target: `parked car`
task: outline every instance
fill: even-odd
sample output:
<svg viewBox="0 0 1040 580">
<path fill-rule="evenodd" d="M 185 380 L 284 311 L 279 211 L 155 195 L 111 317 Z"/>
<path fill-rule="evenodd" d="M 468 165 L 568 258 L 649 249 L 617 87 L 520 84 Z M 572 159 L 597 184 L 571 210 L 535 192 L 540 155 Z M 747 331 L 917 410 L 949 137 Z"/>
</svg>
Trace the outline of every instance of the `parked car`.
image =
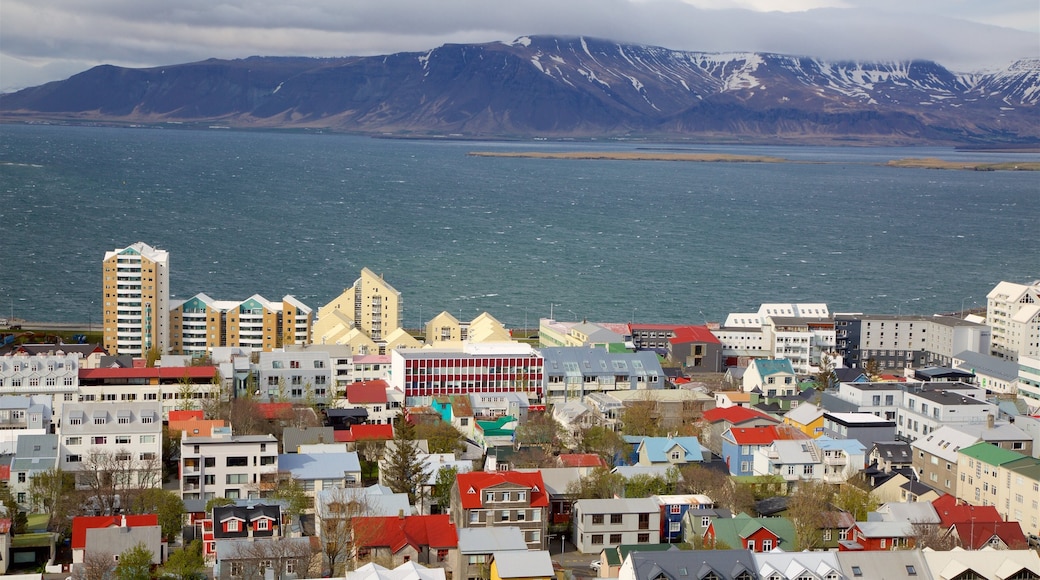
<svg viewBox="0 0 1040 580">
<path fill-rule="evenodd" d="M 601 567 L 601 561 L 599 560 L 594 560 L 589 563 L 589 567 L 594 570 L 598 571 Z"/>
</svg>

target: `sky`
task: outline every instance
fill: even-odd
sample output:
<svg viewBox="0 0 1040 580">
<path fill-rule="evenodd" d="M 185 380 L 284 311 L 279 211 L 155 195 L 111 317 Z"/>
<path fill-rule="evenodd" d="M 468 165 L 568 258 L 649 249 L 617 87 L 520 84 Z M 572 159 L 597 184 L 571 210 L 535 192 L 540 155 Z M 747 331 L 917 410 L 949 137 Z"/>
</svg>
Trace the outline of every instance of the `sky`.
<svg viewBox="0 0 1040 580">
<path fill-rule="evenodd" d="M 1020 58 L 1040 58 L 1040 2 L 1033 0 L 117 0 L 1 0 L 0 5 L 0 91 L 5 92 L 62 79 L 100 64 L 134 67 L 153 67 L 217 58 L 226 59 L 253 56 L 352 56 L 428 50 L 447 43 L 509 42 L 523 35 L 580 35 L 687 50 L 708 52 L 761 51 L 831 59 L 882 60 L 932 59 L 958 73 L 1000 69 Z"/>
</svg>

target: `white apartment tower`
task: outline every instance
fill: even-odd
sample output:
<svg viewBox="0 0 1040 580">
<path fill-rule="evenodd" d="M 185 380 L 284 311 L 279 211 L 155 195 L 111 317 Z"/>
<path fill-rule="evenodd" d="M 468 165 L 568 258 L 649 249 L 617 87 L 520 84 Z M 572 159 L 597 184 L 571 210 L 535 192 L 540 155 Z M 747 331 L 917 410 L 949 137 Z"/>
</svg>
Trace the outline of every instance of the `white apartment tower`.
<svg viewBox="0 0 1040 580">
<path fill-rule="evenodd" d="M 991 355 L 1016 362 L 1021 356 L 1036 358 L 1040 357 L 1040 280 L 1036 280 L 1029 284 L 1020 284 L 1003 281 L 987 294 L 987 324 L 992 328 L 991 347 Z"/>
<path fill-rule="evenodd" d="M 167 251 L 154 248 L 142 242 L 137 242 L 128 247 L 106 252 L 103 264 L 103 293 L 104 347 L 111 354 L 142 356 L 155 346 L 162 353 L 167 351 L 169 344 L 169 255 Z"/>
</svg>

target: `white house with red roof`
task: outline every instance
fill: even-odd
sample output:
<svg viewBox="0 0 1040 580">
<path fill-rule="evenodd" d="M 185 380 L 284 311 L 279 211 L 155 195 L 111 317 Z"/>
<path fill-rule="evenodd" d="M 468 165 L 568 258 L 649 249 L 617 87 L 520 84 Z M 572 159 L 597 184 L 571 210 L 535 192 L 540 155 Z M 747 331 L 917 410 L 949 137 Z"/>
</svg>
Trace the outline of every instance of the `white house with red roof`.
<svg viewBox="0 0 1040 580">
<path fill-rule="evenodd" d="M 722 434 L 733 427 L 754 427 L 776 425 L 781 421 L 759 410 L 745 407 L 733 406 L 729 407 L 718 407 L 705 411 L 701 417 L 705 425 L 701 432 L 701 443 L 717 455 L 722 455 Z"/>
<path fill-rule="evenodd" d="M 159 559 L 155 564 L 165 560 L 166 542 L 162 540 L 157 514 L 143 514 L 139 515 L 103 516 L 81 516 L 73 518 L 71 544 L 73 565 L 84 563 L 84 558 L 87 553 L 98 552 L 116 556 L 128 548 L 132 547 L 139 541 L 145 543 L 147 548 L 152 551 L 153 557 Z M 114 540 L 114 535 L 110 533 L 95 533 L 99 530 L 107 530 L 131 537 L 135 540 L 124 547 Z"/>
<path fill-rule="evenodd" d="M 364 409 L 368 415 L 367 423 L 374 424 L 392 425 L 395 418 L 402 413 L 404 400 L 404 392 L 389 385 L 384 379 L 372 380 L 352 383 L 347 385 L 344 398 L 336 402 L 335 407 L 345 409 Z"/>
<path fill-rule="evenodd" d="M 511 526 L 520 528 L 529 549 L 538 550 L 545 549 L 547 541 L 549 498 L 540 472 L 497 471 L 493 472 L 474 472 L 458 474 L 452 490 L 451 516 L 458 529 L 500 527 Z"/>
</svg>

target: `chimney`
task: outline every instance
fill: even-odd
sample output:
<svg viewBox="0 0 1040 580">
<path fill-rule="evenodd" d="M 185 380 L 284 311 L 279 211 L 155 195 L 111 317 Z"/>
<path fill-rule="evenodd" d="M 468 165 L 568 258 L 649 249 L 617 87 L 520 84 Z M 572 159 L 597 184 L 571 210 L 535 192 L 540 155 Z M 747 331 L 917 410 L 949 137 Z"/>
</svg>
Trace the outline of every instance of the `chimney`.
<svg viewBox="0 0 1040 580">
<path fill-rule="evenodd" d="M 120 521 L 120 526 L 121 528 L 125 528 L 127 527 L 127 523 L 126 516 L 122 514 Z"/>
<path fill-rule="evenodd" d="M 987 414 L 986 422 L 987 426 L 987 429 L 993 429 L 995 425 L 995 418 L 993 414 Z"/>
<path fill-rule="evenodd" d="M 399 519 L 404 520 L 405 518 L 405 513 L 403 509 L 400 509 L 399 512 Z"/>
</svg>

